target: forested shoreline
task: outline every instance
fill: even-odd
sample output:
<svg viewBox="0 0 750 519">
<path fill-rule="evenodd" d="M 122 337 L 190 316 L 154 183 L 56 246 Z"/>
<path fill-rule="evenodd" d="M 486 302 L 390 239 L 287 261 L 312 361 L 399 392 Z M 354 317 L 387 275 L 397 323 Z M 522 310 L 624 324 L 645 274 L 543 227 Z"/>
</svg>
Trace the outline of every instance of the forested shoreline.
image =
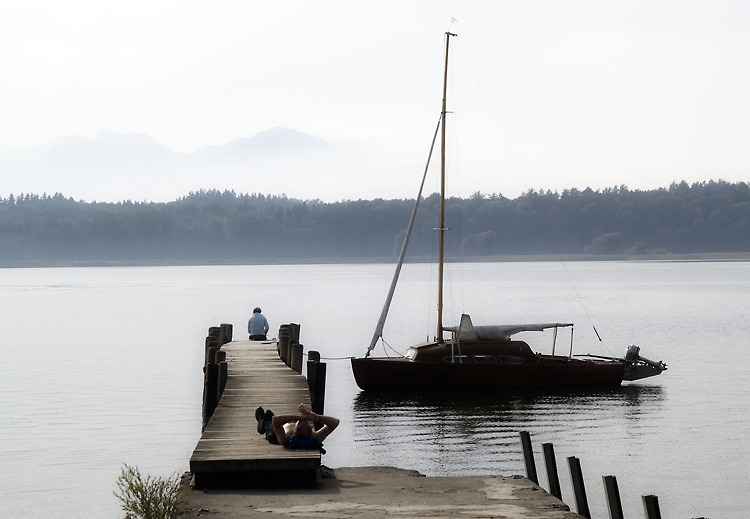
<svg viewBox="0 0 750 519">
<path fill-rule="evenodd" d="M 213 190 L 196 192 L 169 203 L 136 202 L 104 203 L 76 201 L 61 194 L 49 195 L 23 194 L 0 199 L 0 262 L 16 265 L 39 262 L 134 262 L 163 263 L 311 261 L 382 261 L 398 255 L 415 200 L 411 199 L 342 201 L 333 203 Z M 670 254 L 750 253 L 750 187 L 744 182 L 709 181 L 690 185 L 685 182 L 650 191 L 630 190 L 624 185 L 599 191 L 570 189 L 561 193 L 531 190 L 514 199 L 477 193 L 466 199 L 453 198 L 446 200 L 447 254 L 452 258 L 518 257 L 548 255 L 573 255 L 637 257 Z M 422 200 L 409 250 L 412 260 L 432 256 L 437 242 L 439 196 L 434 193 Z"/>
</svg>

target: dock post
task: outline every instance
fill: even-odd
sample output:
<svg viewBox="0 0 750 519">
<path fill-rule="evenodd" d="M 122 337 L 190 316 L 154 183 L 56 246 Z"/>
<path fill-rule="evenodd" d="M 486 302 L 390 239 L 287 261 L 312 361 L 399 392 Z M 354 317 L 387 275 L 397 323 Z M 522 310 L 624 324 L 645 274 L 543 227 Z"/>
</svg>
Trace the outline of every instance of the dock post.
<svg viewBox="0 0 750 519">
<path fill-rule="evenodd" d="M 218 363 L 218 357 L 220 350 L 218 339 L 215 337 L 207 336 L 205 344 L 206 349 L 205 352 L 204 365 L 213 364 Z"/>
<path fill-rule="evenodd" d="M 291 338 L 291 332 L 290 325 L 281 325 L 279 331 L 279 355 L 282 361 L 287 365 L 289 364 L 288 360 L 289 356 L 289 346 Z"/>
<path fill-rule="evenodd" d="M 313 350 L 308 353 L 307 370 L 307 376 L 308 386 L 311 396 L 311 408 L 313 412 L 320 415 L 324 414 L 325 400 L 326 364 L 320 362 L 320 353 Z M 316 430 L 323 426 L 316 422 Z"/>
<path fill-rule="evenodd" d="M 202 415 L 202 427 L 204 430 L 218 404 L 219 396 L 219 365 L 217 361 L 219 346 L 218 334 L 210 335 L 206 338 L 206 348 L 204 370 L 204 385 Z"/>
<path fill-rule="evenodd" d="M 615 476 L 602 476 L 610 519 L 624 519 L 617 481 Z"/>
<path fill-rule="evenodd" d="M 591 519 L 591 517 L 588 505 L 583 477 L 579 458 L 572 456 L 567 458 L 573 487 L 576 504 L 577 513 L 587 519 Z"/>
<path fill-rule="evenodd" d="M 318 362 L 315 367 L 316 375 L 315 374 L 314 405 L 314 412 L 317 414 L 324 414 L 325 400 L 326 374 L 327 367 L 326 363 Z"/>
<path fill-rule="evenodd" d="M 526 470 L 526 477 L 538 485 L 538 480 L 530 437 L 529 433 L 526 431 L 521 431 L 519 434 L 521 440 L 523 456 Z"/>
<path fill-rule="evenodd" d="M 552 443 L 543 443 L 542 445 L 545 464 L 549 486 L 549 493 L 561 500 L 562 500 L 562 495 L 559 480 L 553 445 Z"/>
<path fill-rule="evenodd" d="M 291 335 L 291 341 L 299 343 L 300 337 L 300 328 L 301 328 L 300 324 L 294 323 L 290 323 L 288 326 L 290 327 Z"/>
<path fill-rule="evenodd" d="M 315 378 L 315 385 L 314 392 L 313 409 L 316 414 L 324 414 L 325 400 L 326 370 L 326 363 L 316 363 L 315 370 L 316 373 Z"/>
<path fill-rule="evenodd" d="M 303 358 L 303 345 L 293 341 L 290 345 L 290 356 L 288 366 L 298 373 L 302 374 Z"/>
<path fill-rule="evenodd" d="M 315 366 L 320 360 L 320 353 L 314 350 L 308 351 L 308 360 L 306 364 L 306 371 L 308 386 L 311 396 L 311 403 L 314 404 L 315 398 L 315 392 L 316 370 Z"/>
<path fill-rule="evenodd" d="M 654 495 L 643 495 L 642 498 L 646 519 L 661 519 L 660 509 L 658 502 L 658 497 Z"/>
<path fill-rule="evenodd" d="M 225 355 L 223 360 L 219 362 L 218 367 L 219 365 L 219 372 L 218 376 L 219 378 L 218 382 L 219 386 L 218 393 L 219 391 L 219 399 L 225 390 L 228 378 L 228 365 Z"/>
<path fill-rule="evenodd" d="M 222 323 L 220 326 L 220 345 L 226 344 L 232 341 L 233 329 L 233 325 L 229 323 Z"/>
<path fill-rule="evenodd" d="M 219 327 L 209 327 L 208 337 L 213 338 L 217 341 L 217 345 L 219 348 L 222 344 L 221 339 L 221 328 Z"/>
</svg>

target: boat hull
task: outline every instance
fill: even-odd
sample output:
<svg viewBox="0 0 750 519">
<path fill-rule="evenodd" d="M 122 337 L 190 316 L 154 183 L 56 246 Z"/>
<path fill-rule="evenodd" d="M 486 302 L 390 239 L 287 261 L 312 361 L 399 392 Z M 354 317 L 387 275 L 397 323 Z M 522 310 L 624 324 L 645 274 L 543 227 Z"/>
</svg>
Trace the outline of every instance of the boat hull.
<svg viewBox="0 0 750 519">
<path fill-rule="evenodd" d="M 537 387 L 566 387 L 596 385 L 618 385 L 622 382 L 625 370 L 625 363 L 607 361 L 585 360 L 563 357 L 552 357 L 548 359 L 540 358 L 536 364 L 526 365 L 455 363 L 417 361 L 405 358 L 351 358 L 352 368 L 357 385 L 364 390 L 417 390 L 440 389 L 491 389 Z"/>
</svg>

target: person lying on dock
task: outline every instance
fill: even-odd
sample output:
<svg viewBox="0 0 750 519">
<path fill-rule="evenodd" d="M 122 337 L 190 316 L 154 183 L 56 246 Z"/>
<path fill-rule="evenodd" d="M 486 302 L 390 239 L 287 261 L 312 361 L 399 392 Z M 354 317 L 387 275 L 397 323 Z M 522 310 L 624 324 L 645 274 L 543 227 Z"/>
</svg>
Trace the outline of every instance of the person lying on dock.
<svg viewBox="0 0 750 519">
<path fill-rule="evenodd" d="M 303 403 L 299 405 L 299 415 L 285 415 L 275 416 L 271 410 L 264 411 L 260 406 L 256 411 L 256 418 L 258 422 L 258 433 L 264 434 L 270 443 L 279 444 L 285 447 L 292 448 L 321 449 L 321 453 L 325 453 L 322 442 L 333 432 L 340 423 L 339 419 L 329 416 L 316 414 L 306 409 Z M 314 431 L 310 422 L 318 422 L 324 424 L 321 428 Z"/>
</svg>

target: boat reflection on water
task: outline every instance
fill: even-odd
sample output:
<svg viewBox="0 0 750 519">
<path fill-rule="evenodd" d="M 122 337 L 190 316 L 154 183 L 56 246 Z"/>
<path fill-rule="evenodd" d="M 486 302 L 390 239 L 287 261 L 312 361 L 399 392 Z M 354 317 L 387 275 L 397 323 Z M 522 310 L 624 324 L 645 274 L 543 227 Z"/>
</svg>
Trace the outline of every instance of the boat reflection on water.
<svg viewBox="0 0 750 519">
<path fill-rule="evenodd" d="M 373 465 L 390 465 L 417 470 L 428 476 L 500 474 L 523 474 L 523 464 L 518 432 L 528 430 L 537 448 L 544 442 L 553 442 L 558 455 L 585 457 L 596 452 L 618 450 L 617 442 L 641 446 L 660 418 L 666 395 L 662 386 L 636 385 L 611 387 L 578 389 L 572 388 L 552 388 L 488 392 L 466 391 L 444 391 L 420 392 L 408 395 L 404 391 L 384 392 L 361 392 L 354 400 L 352 429 L 362 462 Z"/>
</svg>

